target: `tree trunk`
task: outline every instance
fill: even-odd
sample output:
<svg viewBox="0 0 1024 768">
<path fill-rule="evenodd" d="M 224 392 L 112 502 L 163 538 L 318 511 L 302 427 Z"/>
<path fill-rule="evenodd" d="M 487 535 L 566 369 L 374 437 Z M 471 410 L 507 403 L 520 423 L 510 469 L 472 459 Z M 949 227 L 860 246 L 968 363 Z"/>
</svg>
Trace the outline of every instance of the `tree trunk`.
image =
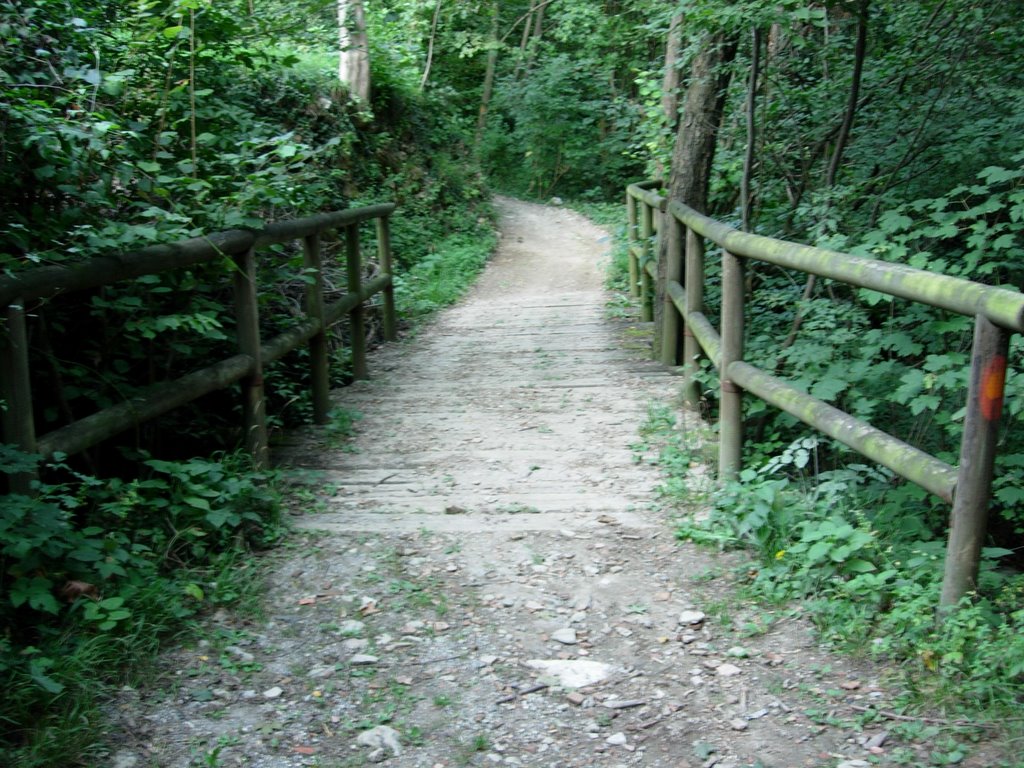
<svg viewBox="0 0 1024 768">
<path fill-rule="evenodd" d="M 420 91 L 424 89 L 428 81 L 431 68 L 438 24 L 441 8 L 442 0 L 437 0 L 433 14 L 426 58 L 424 69 L 420 84 Z"/>
<path fill-rule="evenodd" d="M 753 206 L 753 194 L 751 190 L 754 172 L 756 143 L 757 139 L 756 124 L 756 110 L 759 81 L 763 32 L 760 27 L 755 27 L 752 36 L 752 51 L 746 105 L 747 144 L 744 159 L 743 173 L 741 183 L 741 197 L 742 227 L 743 231 L 750 231 Z"/>
<path fill-rule="evenodd" d="M 351 96 L 367 106 L 370 102 L 370 74 L 369 47 L 364 8 L 361 0 L 338 0 L 339 44 L 339 80 L 347 85 Z"/>
<path fill-rule="evenodd" d="M 684 106 L 675 141 L 668 191 L 669 199 L 678 200 L 700 212 L 706 212 L 710 176 L 731 73 L 729 65 L 736 55 L 737 39 L 735 34 L 717 33 L 708 38 L 692 63 Z M 661 349 L 661 333 L 664 302 L 664 277 L 666 273 L 670 239 L 678 229 L 670 224 L 666 213 L 660 229 L 662 235 L 658 255 L 658 295 L 654 303 L 655 349 Z"/>
<path fill-rule="evenodd" d="M 670 131 L 675 131 L 678 120 L 678 105 L 679 71 L 677 61 L 681 44 L 683 13 L 676 13 L 671 20 L 666 44 L 662 88 L 662 108 Z"/>
<path fill-rule="evenodd" d="M 474 147 L 478 152 L 485 128 L 492 93 L 498 53 L 499 0 L 493 0 L 492 7 L 492 19 L 485 73 L 478 115 L 478 119 L 474 143 Z"/>
</svg>

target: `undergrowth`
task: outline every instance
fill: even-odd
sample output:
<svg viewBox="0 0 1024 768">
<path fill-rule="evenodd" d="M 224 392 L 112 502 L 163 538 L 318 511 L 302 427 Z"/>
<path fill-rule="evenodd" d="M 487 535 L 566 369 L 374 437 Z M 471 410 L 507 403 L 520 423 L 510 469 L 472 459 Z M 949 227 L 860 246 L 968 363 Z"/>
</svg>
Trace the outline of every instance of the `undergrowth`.
<svg viewBox="0 0 1024 768">
<path fill-rule="evenodd" d="M 658 462 L 666 473 L 662 493 L 682 507 L 710 507 L 704 516 L 686 515 L 677 527 L 678 538 L 720 548 L 745 548 L 757 558 L 756 567 L 742 567 L 743 590 L 753 598 L 774 604 L 798 600 L 824 637 L 839 648 L 891 662 L 908 694 L 907 706 L 954 711 L 982 721 L 997 722 L 1016 712 L 1024 701 L 1024 576 L 999 566 L 1010 550 L 985 548 L 978 589 L 950 613 L 937 617 L 945 544 L 880 498 L 879 488 L 894 484 L 886 471 L 856 463 L 812 476 L 819 447 L 817 437 L 799 438 L 755 469 L 744 469 L 738 482 L 708 487 L 696 497 L 683 476 L 691 463 L 705 461 L 706 441 L 680 430 L 668 408 L 653 408 L 643 429 L 647 444 L 660 446 Z"/>
<path fill-rule="evenodd" d="M 138 680 L 163 642 L 188 628 L 191 620 L 203 610 L 229 605 L 253 610 L 260 579 L 253 551 L 272 545 L 282 532 L 274 473 L 253 471 L 248 457 L 233 454 L 176 462 L 142 458 L 143 473 L 136 480 L 103 480 L 78 473 L 60 464 L 41 467 L 44 481 L 36 483 L 35 495 L 7 494 L 0 509 L 0 623 L 4 627 L 0 642 L 0 764 L 29 768 L 90 763 L 100 731 L 102 701 L 110 687 Z M 6 447 L 0 455 L 0 472 L 7 474 L 40 468 L 37 460 Z"/>
<path fill-rule="evenodd" d="M 397 305 L 403 317 L 415 321 L 455 302 L 463 295 L 483 267 L 493 251 L 497 241 L 495 232 L 488 222 L 482 221 L 477 226 L 475 231 L 450 235 L 437 243 L 430 253 L 406 272 L 395 275 Z"/>
</svg>

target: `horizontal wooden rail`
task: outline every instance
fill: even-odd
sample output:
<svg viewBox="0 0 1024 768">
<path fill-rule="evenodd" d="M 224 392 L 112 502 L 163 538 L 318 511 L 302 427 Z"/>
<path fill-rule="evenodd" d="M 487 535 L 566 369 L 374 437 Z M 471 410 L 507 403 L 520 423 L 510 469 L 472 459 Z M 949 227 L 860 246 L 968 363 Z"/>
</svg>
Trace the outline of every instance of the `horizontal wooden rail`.
<svg viewBox="0 0 1024 768">
<path fill-rule="evenodd" d="M 1024 332 L 1024 294 L 963 279 L 917 269 L 901 264 L 870 259 L 850 254 L 797 244 L 739 231 L 700 214 L 677 201 L 671 201 L 668 209 L 679 221 L 734 255 L 746 257 L 929 305 L 967 316 L 984 316 L 1001 327 L 1018 332 Z"/>
<path fill-rule="evenodd" d="M 266 460 L 266 426 L 263 402 L 263 366 L 308 343 L 310 347 L 314 397 L 314 419 L 320 424 L 328 419 L 327 347 L 323 334 L 348 313 L 351 318 L 373 296 L 383 293 L 384 337 L 395 339 L 396 323 L 388 220 L 396 206 L 388 203 L 269 224 L 263 230 L 233 230 L 165 245 L 157 245 L 129 254 L 96 257 L 83 263 L 34 268 L 0 279 L 0 300 L 6 308 L 6 321 L 0 341 L 0 393 L 8 404 L 3 421 L 3 441 L 48 458 L 57 453 L 72 455 L 214 391 L 243 381 L 247 444 L 260 464 Z M 28 338 L 25 326 L 26 304 L 125 280 L 233 257 L 240 353 L 171 381 L 155 384 L 110 407 L 52 431 L 36 440 L 30 382 Z M 302 239 L 307 273 L 313 275 L 307 294 L 306 313 L 292 328 L 265 342 L 260 341 L 254 265 L 254 249 Z M 329 305 L 324 306 L 322 271 L 319 256 L 321 234 L 334 228 L 344 231 L 349 292 Z M 380 275 L 364 283 L 358 236 L 358 224 L 375 220 Z M 364 341 L 353 339 L 353 365 L 358 376 L 366 376 Z M 362 333 L 361 325 L 352 333 Z"/>
<path fill-rule="evenodd" d="M 1024 332 L 1024 293 L 896 264 L 737 231 L 659 193 L 657 182 L 645 182 L 627 187 L 630 276 L 666 275 L 656 292 L 664 298 L 662 348 L 655 352 L 665 364 L 684 364 L 686 400 L 692 407 L 700 400 L 694 376 L 699 355 L 706 355 L 720 373 L 719 476 L 726 480 L 738 477 L 743 443 L 742 393 L 750 392 L 954 505 L 941 603 L 952 606 L 975 584 L 986 523 L 1007 361 L 1009 332 Z M 956 468 L 744 361 L 744 263 L 750 258 L 976 318 L 970 382 L 959 463 Z M 716 330 L 703 312 L 705 238 L 721 247 L 721 330 Z M 662 271 L 648 255 L 655 248 L 651 232 L 667 232 L 670 225 L 683 227 L 686 237 L 669 237 L 657 251 L 667 260 Z M 658 227 L 636 227 L 657 212 L 662 220 Z M 682 325 L 683 355 L 679 358 L 677 341 Z"/>
</svg>

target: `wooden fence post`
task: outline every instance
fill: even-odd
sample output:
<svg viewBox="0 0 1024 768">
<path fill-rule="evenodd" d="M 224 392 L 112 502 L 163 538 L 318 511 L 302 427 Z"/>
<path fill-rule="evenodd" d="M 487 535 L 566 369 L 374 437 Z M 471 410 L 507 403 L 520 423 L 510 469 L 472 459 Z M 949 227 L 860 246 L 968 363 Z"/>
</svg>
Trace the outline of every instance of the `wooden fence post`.
<svg viewBox="0 0 1024 768">
<path fill-rule="evenodd" d="M 235 256 L 234 288 L 238 346 L 241 353 L 253 360 L 250 372 L 241 382 L 243 401 L 243 415 L 246 447 L 252 454 L 256 468 L 264 468 L 269 465 L 269 452 L 263 377 L 254 249 L 250 248 Z"/>
<path fill-rule="evenodd" d="M 730 363 L 743 360 L 744 320 L 744 264 L 741 258 L 722 250 L 722 294 L 720 330 L 721 340 L 719 426 L 719 480 L 725 482 L 737 479 L 742 464 L 743 431 L 742 390 L 728 378 L 727 373 Z"/>
<path fill-rule="evenodd" d="M 360 300 L 349 313 L 350 325 L 353 377 L 358 380 L 368 378 L 368 372 L 366 358 L 366 346 L 363 304 Z M 345 227 L 346 255 L 348 289 L 349 293 L 360 293 L 362 277 L 362 269 L 359 239 L 359 224 L 350 224 Z"/>
<path fill-rule="evenodd" d="M 639 267 L 637 257 L 633 249 L 638 243 L 637 216 L 637 206 L 640 202 L 627 192 L 626 198 L 627 210 L 627 252 L 629 279 L 629 295 L 635 298 L 639 296 Z"/>
<path fill-rule="evenodd" d="M 684 286 L 687 302 L 687 311 L 693 313 L 703 313 L 704 277 L 704 259 L 705 251 L 703 238 L 687 226 L 686 233 Z M 700 401 L 700 388 L 695 376 L 699 368 L 698 360 L 702 353 L 700 345 L 690 328 L 688 319 L 684 317 L 683 335 L 684 401 L 687 407 L 694 410 L 698 409 Z"/>
<path fill-rule="evenodd" d="M 647 269 L 648 264 L 652 258 L 652 240 L 654 231 L 653 218 L 653 208 L 645 201 L 639 201 L 641 206 L 640 219 L 640 230 L 642 257 L 638 266 L 640 282 L 641 321 L 648 322 L 653 321 L 653 290 L 652 279 Z"/>
<path fill-rule="evenodd" d="M 981 550 L 985 539 L 992 478 L 1003 399 L 1007 362 L 1009 334 L 981 315 L 976 317 L 966 412 L 963 431 L 957 482 L 955 490 L 946 555 L 940 605 L 944 609 L 955 607 L 963 596 L 976 587 Z"/>
<path fill-rule="evenodd" d="M 19 299 L 6 307 L 4 317 L 5 332 L 0 340 L 0 395 L 5 403 L 2 412 L 3 442 L 14 445 L 26 453 L 34 454 L 37 450 L 29 369 L 28 343 L 23 300 Z M 31 485 L 35 477 L 34 473 L 20 473 L 9 476 L 10 492 L 26 494 L 31 492 Z"/>
<path fill-rule="evenodd" d="M 667 289 L 662 292 L 664 296 L 662 313 L 661 362 L 667 366 L 676 366 L 679 362 L 679 344 L 681 317 Z M 667 241 L 667 250 L 666 269 L 664 278 L 666 285 L 670 282 L 682 283 L 684 268 L 683 264 L 684 252 L 683 243 L 684 237 L 683 226 L 671 212 L 665 212 L 663 220 L 668 222 L 668 232 L 662 232 Z"/>
<path fill-rule="evenodd" d="M 383 289 L 383 328 L 384 338 L 389 341 L 394 341 L 397 337 L 397 320 L 393 279 L 389 217 L 381 216 L 377 221 L 376 225 L 378 248 L 378 258 L 382 272 L 388 275 L 393 280 Z"/>
<path fill-rule="evenodd" d="M 320 330 L 309 340 L 310 366 L 313 413 L 313 419 L 315 424 L 325 424 L 329 421 L 330 401 L 330 390 L 328 336 L 324 308 L 322 259 L 321 254 L 321 240 L 318 232 L 303 238 L 304 266 L 307 272 L 307 280 L 305 296 L 305 310 L 308 317 L 317 320 L 320 324 Z"/>
</svg>

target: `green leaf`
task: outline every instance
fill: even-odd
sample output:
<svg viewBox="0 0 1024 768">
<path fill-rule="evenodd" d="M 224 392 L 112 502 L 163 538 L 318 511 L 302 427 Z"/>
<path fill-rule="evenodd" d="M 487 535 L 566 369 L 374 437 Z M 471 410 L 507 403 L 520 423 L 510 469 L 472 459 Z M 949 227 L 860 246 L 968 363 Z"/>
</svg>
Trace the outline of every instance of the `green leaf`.
<svg viewBox="0 0 1024 768">
<path fill-rule="evenodd" d="M 850 559 L 844 565 L 844 569 L 854 573 L 864 573 L 871 572 L 876 570 L 876 566 L 872 563 L 866 560 L 860 559 Z"/>
<path fill-rule="evenodd" d="M 809 391 L 812 396 L 822 400 L 830 400 L 848 387 L 848 383 L 841 379 L 829 377 L 816 382 Z"/>
<path fill-rule="evenodd" d="M 205 517 L 205 519 L 215 528 L 221 528 L 228 521 L 230 514 L 227 510 L 221 509 L 209 511 Z"/>
<path fill-rule="evenodd" d="M 888 211 L 879 218 L 879 226 L 884 232 L 893 233 L 911 228 L 914 222 L 910 217 L 897 211 Z"/>
<path fill-rule="evenodd" d="M 163 36 L 169 39 L 177 37 L 183 31 L 184 27 L 181 25 L 176 25 L 178 26 L 173 26 L 163 29 Z"/>
<path fill-rule="evenodd" d="M 198 584 L 192 583 L 188 583 L 183 586 L 183 592 L 188 596 L 198 601 L 202 601 L 206 598 L 203 589 Z"/>
<path fill-rule="evenodd" d="M 806 558 L 811 562 L 817 562 L 829 555 L 833 547 L 833 542 L 826 540 L 822 540 L 817 542 L 809 548 Z"/>
<path fill-rule="evenodd" d="M 49 693 L 56 694 L 63 692 L 65 686 L 47 675 L 45 671 L 47 667 L 52 665 L 52 660 L 45 658 L 32 660 L 29 664 L 29 673 L 34 682 Z"/>
<path fill-rule="evenodd" d="M 198 496 L 188 496 L 183 499 L 184 503 L 195 508 L 206 511 L 209 511 L 211 508 L 208 500 Z"/>
<path fill-rule="evenodd" d="M 978 172 L 978 177 L 985 180 L 990 184 L 995 184 L 1000 182 L 1012 180 L 1018 178 L 1022 175 L 1022 171 L 1016 171 L 996 166 L 989 166 Z"/>
</svg>

